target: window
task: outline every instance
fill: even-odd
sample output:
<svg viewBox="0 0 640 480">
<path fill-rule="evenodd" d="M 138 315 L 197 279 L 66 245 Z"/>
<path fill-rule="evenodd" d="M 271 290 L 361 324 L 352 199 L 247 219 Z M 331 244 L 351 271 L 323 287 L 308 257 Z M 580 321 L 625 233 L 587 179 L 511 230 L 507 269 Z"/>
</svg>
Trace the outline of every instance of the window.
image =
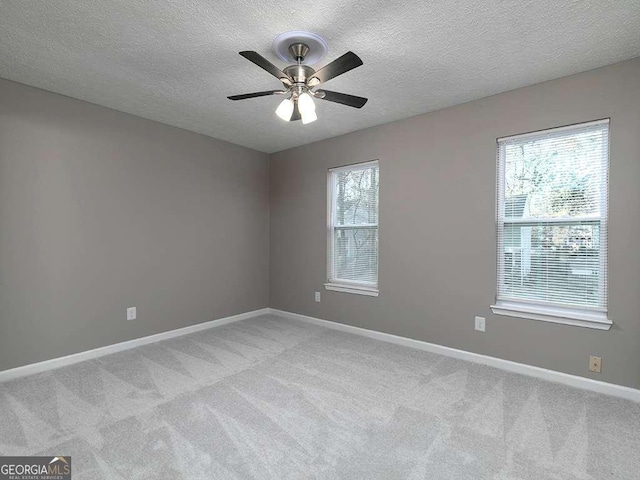
<svg viewBox="0 0 640 480">
<path fill-rule="evenodd" d="M 379 174 L 378 161 L 331 169 L 328 176 L 329 217 L 328 222 L 328 282 L 324 287 L 330 290 L 374 296 L 378 296 L 378 194 Z"/>
<path fill-rule="evenodd" d="M 607 317 L 607 216 L 608 192 L 609 120 L 604 120 L 498 139 L 497 222 L 497 286 L 496 305 L 492 306 L 493 313 L 608 330 L 612 323 Z"/>
</svg>

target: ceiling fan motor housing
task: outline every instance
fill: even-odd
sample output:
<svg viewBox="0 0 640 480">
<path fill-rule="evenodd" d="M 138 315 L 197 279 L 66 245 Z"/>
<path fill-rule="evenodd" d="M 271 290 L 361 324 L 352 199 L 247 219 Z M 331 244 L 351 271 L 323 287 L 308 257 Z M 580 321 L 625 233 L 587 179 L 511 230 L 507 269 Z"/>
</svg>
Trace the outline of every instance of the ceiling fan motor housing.
<svg viewBox="0 0 640 480">
<path fill-rule="evenodd" d="M 306 65 L 292 65 L 287 67 L 282 71 L 286 74 L 293 79 L 294 83 L 300 83 L 304 84 L 308 78 L 309 78 L 316 72 L 313 68 Z"/>
</svg>

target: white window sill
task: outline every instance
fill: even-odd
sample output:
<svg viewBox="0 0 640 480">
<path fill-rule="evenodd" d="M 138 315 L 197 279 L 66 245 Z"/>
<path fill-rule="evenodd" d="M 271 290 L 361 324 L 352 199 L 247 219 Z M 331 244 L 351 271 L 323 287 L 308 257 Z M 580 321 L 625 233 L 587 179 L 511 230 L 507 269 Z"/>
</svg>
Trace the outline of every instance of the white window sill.
<svg viewBox="0 0 640 480">
<path fill-rule="evenodd" d="M 331 283 L 332 282 L 324 284 L 326 290 L 369 296 L 378 297 L 379 293 L 378 289 L 375 287 L 353 284 L 347 284 Z"/>
<path fill-rule="evenodd" d="M 602 330 L 609 330 L 614 322 L 608 319 L 606 313 L 555 307 L 539 306 L 521 303 L 501 301 L 490 307 L 495 315 L 502 315 L 576 326 Z"/>
</svg>

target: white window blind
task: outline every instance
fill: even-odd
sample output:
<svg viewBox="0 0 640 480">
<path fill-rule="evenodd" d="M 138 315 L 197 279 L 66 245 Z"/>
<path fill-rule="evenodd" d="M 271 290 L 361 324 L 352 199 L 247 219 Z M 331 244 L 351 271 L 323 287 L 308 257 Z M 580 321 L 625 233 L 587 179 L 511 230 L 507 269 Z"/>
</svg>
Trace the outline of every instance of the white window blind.
<svg viewBox="0 0 640 480">
<path fill-rule="evenodd" d="M 498 273 L 497 304 L 517 305 L 548 308 L 556 316 L 582 318 L 606 318 L 607 304 L 607 221 L 608 199 L 609 120 L 604 120 L 511 137 L 498 139 L 497 216 L 497 267 Z"/>
<path fill-rule="evenodd" d="M 351 293 L 373 292 L 377 290 L 378 274 L 378 202 L 379 169 L 376 161 L 329 170 L 328 182 L 329 213 L 328 230 L 328 289 L 347 291 L 358 290 Z M 346 286 L 350 289 L 330 288 L 340 285 Z"/>
</svg>

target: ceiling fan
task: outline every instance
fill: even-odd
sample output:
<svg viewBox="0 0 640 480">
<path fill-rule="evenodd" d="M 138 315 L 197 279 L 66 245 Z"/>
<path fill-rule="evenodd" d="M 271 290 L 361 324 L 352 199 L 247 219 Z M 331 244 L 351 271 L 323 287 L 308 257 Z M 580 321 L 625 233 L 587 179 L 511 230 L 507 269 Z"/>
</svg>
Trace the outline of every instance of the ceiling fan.
<svg viewBox="0 0 640 480">
<path fill-rule="evenodd" d="M 368 100 L 367 98 L 321 89 L 315 89 L 319 85 L 362 65 L 362 61 L 357 55 L 350 51 L 316 71 L 304 61 L 311 63 L 317 62 L 327 52 L 326 44 L 322 38 L 309 32 L 287 32 L 278 36 L 274 42 L 274 49 L 279 57 L 284 60 L 293 60 L 297 62 L 281 70 L 255 51 L 243 51 L 239 54 L 280 80 L 285 88 L 281 90 L 272 90 L 229 96 L 229 100 L 241 100 L 272 95 L 287 95 L 276 109 L 277 116 L 286 121 L 302 120 L 303 125 L 317 120 L 313 98 L 320 99 L 361 109 Z"/>
</svg>

